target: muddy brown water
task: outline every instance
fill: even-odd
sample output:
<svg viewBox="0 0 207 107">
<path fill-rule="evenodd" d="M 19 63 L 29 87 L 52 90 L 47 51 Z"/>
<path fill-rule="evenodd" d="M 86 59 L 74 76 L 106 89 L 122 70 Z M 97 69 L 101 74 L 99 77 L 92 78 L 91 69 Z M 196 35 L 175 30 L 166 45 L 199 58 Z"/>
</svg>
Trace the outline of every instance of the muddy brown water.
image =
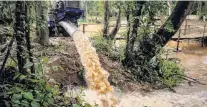
<svg viewBox="0 0 207 107">
<path fill-rule="evenodd" d="M 98 95 L 97 99 L 100 99 L 101 103 L 99 103 L 100 105 L 100 107 L 115 107 L 116 103 L 116 101 L 112 93 L 113 91 L 113 89 L 110 84 L 108 80 L 109 73 L 108 75 L 108 73 L 104 68 L 103 69 L 99 60 L 98 54 L 97 54 L 95 49 L 89 39 L 88 36 L 84 35 L 81 31 L 76 31 L 73 35 L 72 37 L 74 41 L 76 48 L 80 56 L 81 62 L 84 67 L 85 71 L 85 79 L 87 83 L 88 88 L 92 91 L 95 91 Z"/>
<path fill-rule="evenodd" d="M 195 41 L 194 41 L 190 43 L 188 42 L 181 42 L 179 48 L 183 51 L 177 53 L 175 52 L 172 54 L 168 56 L 172 58 L 176 58 L 180 59 L 181 62 L 180 63 L 181 66 L 184 70 L 186 75 L 190 77 L 194 78 L 202 82 L 203 83 L 207 83 L 207 47 L 201 47 L 199 42 Z M 198 84 L 197 84 L 194 86 L 190 86 L 187 84 L 182 84 L 178 87 L 176 87 L 178 93 L 179 92 L 185 94 L 198 91 L 207 89 L 207 86 L 202 85 Z M 169 41 L 167 45 L 166 44 L 166 48 L 170 48 L 175 50 L 177 45 L 177 42 L 173 41 Z M 182 91 L 185 90 L 187 91 Z"/>
<path fill-rule="evenodd" d="M 169 56 L 172 57 L 177 58 L 181 60 L 180 65 L 185 69 L 185 73 L 189 76 L 200 80 L 201 81 L 207 82 L 207 47 L 201 47 L 199 43 L 190 43 L 182 42 L 180 45 L 182 52 L 174 53 L 171 55 Z M 174 41 L 170 41 L 167 46 L 172 48 L 175 49 L 177 45 L 178 44 Z"/>
</svg>

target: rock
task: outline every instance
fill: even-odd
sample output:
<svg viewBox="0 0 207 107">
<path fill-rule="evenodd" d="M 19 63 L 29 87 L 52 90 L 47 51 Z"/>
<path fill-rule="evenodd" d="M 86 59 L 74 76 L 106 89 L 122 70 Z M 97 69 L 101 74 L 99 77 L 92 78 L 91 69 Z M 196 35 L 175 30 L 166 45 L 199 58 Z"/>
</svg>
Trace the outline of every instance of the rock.
<svg viewBox="0 0 207 107">
<path fill-rule="evenodd" d="M 52 78 L 51 77 L 48 81 L 49 84 L 56 84 L 56 81 Z"/>
</svg>

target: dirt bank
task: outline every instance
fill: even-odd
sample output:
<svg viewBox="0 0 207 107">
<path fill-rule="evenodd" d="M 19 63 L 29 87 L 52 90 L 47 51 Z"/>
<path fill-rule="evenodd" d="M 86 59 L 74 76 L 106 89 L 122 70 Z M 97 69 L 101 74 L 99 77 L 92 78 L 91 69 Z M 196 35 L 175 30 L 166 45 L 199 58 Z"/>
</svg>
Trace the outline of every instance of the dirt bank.
<svg viewBox="0 0 207 107">
<path fill-rule="evenodd" d="M 85 86 L 85 82 L 81 82 L 84 81 L 84 70 L 82 65 L 80 61 L 79 54 L 78 54 L 73 41 L 72 38 L 68 37 L 64 38 L 50 38 L 50 42 L 55 46 L 51 47 L 50 51 L 44 50 L 48 53 L 52 53 L 54 54 L 50 55 L 48 67 L 50 68 L 49 72 L 47 73 L 48 77 L 53 79 L 60 84 L 67 87 L 69 85 L 81 86 Z M 121 64 L 121 63 L 115 61 L 109 60 L 106 56 L 99 54 L 100 61 L 103 68 L 110 73 L 109 78 L 110 83 L 116 86 L 122 86 L 126 84 L 124 84 L 125 78 L 124 69 Z M 59 49 L 58 52 L 55 52 L 55 47 Z M 54 70 L 54 68 L 59 68 L 56 70 Z M 63 46 L 64 46 L 64 48 L 60 47 Z"/>
</svg>

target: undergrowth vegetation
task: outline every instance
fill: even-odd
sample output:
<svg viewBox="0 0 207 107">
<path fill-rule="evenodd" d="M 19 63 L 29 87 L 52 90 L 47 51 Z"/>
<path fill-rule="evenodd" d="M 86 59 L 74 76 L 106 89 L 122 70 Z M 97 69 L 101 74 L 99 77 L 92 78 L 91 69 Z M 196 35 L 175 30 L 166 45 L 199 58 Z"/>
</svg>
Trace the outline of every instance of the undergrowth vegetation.
<svg viewBox="0 0 207 107">
<path fill-rule="evenodd" d="M 182 82 L 183 78 L 182 77 L 184 74 L 183 70 L 177 65 L 177 63 L 171 61 L 165 60 L 167 59 L 158 58 L 154 57 L 150 62 L 145 62 L 145 63 L 141 65 L 137 65 L 135 69 L 135 67 L 131 68 L 128 68 L 128 72 L 129 71 L 135 76 L 132 78 L 134 81 L 138 81 L 142 83 L 146 82 L 151 83 L 152 87 L 159 88 L 171 88 L 177 85 L 181 82 Z"/>
<path fill-rule="evenodd" d="M 143 60 L 138 61 L 137 65 L 136 67 L 126 68 L 126 72 L 127 70 L 130 74 L 131 72 L 133 76 L 132 80 L 134 81 L 143 82 L 147 82 L 151 83 L 153 87 L 162 88 L 166 87 L 170 88 L 175 86 L 181 82 L 182 82 L 182 76 L 184 75 L 183 70 L 179 67 L 177 63 L 172 61 L 169 61 L 160 57 L 160 54 L 157 54 L 150 62 L 146 62 Z M 97 52 L 105 55 L 109 58 L 113 60 L 115 60 L 122 61 L 124 58 L 124 48 L 126 48 L 122 46 L 114 48 L 114 45 L 112 41 L 110 40 L 105 39 L 101 36 L 99 35 L 97 36 L 93 36 L 92 38 L 93 46 L 96 48 Z M 144 55 L 142 59 L 146 59 Z M 143 56 L 142 55 L 141 53 L 139 57 Z"/>
<path fill-rule="evenodd" d="M 42 74 L 42 71 L 40 65 L 41 64 L 35 63 L 36 72 L 38 72 L 35 75 L 30 73 L 22 74 L 17 72 L 16 68 L 14 67 L 6 67 L 8 68 L 4 71 L 4 75 L 2 79 L 1 77 L 1 84 L 4 84 L 0 86 L 1 92 L 1 96 L 0 94 L 1 99 L 5 99 L 0 101 L 2 102 L 0 103 L 1 107 L 11 107 L 9 106 L 16 107 L 45 107 L 54 106 L 54 95 L 56 95 L 57 94 L 56 89 L 55 87 L 52 88 L 51 86 L 46 83 L 46 79 L 45 78 Z M 32 64 L 33 66 L 33 63 L 26 63 L 28 64 L 23 67 L 26 68 L 31 67 Z"/>
<path fill-rule="evenodd" d="M 108 40 L 99 35 L 98 36 L 94 36 L 91 38 L 93 43 L 93 45 L 96 49 L 96 51 L 107 56 L 111 56 L 113 49 L 111 48 L 112 44 L 112 41 L 110 40 Z"/>
<path fill-rule="evenodd" d="M 177 65 L 177 63 L 171 61 L 165 60 L 161 60 L 159 64 L 160 68 L 159 70 L 161 73 L 160 81 L 166 86 L 171 87 L 175 86 L 181 82 L 182 82 L 182 80 L 181 76 L 185 74 L 184 73 L 182 69 Z"/>
<path fill-rule="evenodd" d="M 38 61 L 33 62 L 35 63 L 27 62 L 24 66 L 24 68 L 27 69 L 31 67 L 33 64 L 35 67 L 36 72 L 35 74 L 29 73 L 29 71 L 25 74 L 18 73 L 16 68 L 17 64 L 11 59 L 9 59 L 7 63 L 7 67 L 4 72 L 1 78 L 0 95 L 0 107 L 58 107 L 62 106 L 69 107 L 91 107 L 91 105 L 86 103 L 81 99 L 83 95 L 81 91 L 76 97 L 66 96 L 63 91 L 58 84 L 52 85 L 49 84 L 44 73 L 44 67 L 42 66 L 46 66 L 48 61 L 48 57 L 42 57 L 42 60 Z"/>
<path fill-rule="evenodd" d="M 102 54 L 106 56 L 112 60 L 120 61 L 124 59 L 124 55 L 125 47 L 124 45 L 118 46 L 120 47 L 116 47 L 113 40 L 108 40 L 102 37 L 101 35 L 96 35 L 98 36 L 94 36 L 90 39 L 92 39 L 93 45 L 96 49 L 97 52 Z"/>
</svg>

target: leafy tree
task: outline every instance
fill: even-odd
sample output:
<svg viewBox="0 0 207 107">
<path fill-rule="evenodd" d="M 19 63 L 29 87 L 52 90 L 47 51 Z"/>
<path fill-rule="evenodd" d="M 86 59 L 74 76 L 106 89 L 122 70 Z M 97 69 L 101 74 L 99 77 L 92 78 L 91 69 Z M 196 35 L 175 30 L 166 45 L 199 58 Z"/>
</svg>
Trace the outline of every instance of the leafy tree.
<svg viewBox="0 0 207 107">
<path fill-rule="evenodd" d="M 126 51 L 127 54 L 131 54 L 128 56 L 126 56 L 125 61 L 124 59 L 123 64 L 135 74 L 137 79 L 150 82 L 155 81 L 151 78 L 154 77 L 156 77 L 157 74 L 152 71 L 158 68 L 153 68 L 153 64 L 151 64 L 151 62 L 160 51 L 162 47 L 166 44 L 177 31 L 180 27 L 185 18 L 189 13 L 193 4 L 193 2 L 185 1 L 179 1 L 175 7 L 172 13 L 163 25 L 156 31 L 153 34 L 147 33 L 146 34 L 142 36 L 141 40 L 135 44 L 134 45 L 134 41 L 130 42 L 132 43 L 132 47 L 127 50 Z M 133 26 L 136 28 L 135 31 L 131 30 L 130 33 L 134 32 L 137 33 L 137 26 Z M 137 37 L 133 35 L 132 39 L 133 41 L 133 37 Z"/>
<path fill-rule="evenodd" d="M 124 63 L 128 63 L 127 62 L 132 59 L 129 58 L 133 55 L 130 55 L 133 53 L 131 53 L 133 50 L 135 41 L 138 35 L 138 27 L 140 22 L 139 22 L 143 6 L 145 2 L 141 2 L 137 1 L 134 4 L 134 8 L 135 9 L 131 10 L 133 19 L 133 23 L 132 24 L 134 25 L 130 26 L 131 25 L 129 21 L 128 23 L 128 27 L 129 27 L 127 34 L 127 42 L 126 47 L 125 58 Z M 127 13 L 127 20 L 130 21 L 129 17 L 130 13 Z M 128 12 L 130 12 L 129 10 Z"/>
<path fill-rule="evenodd" d="M 145 35 L 141 41 L 139 47 L 137 47 L 136 51 L 133 51 L 133 49 L 130 49 L 129 52 L 131 53 L 135 53 L 141 51 L 146 51 L 146 53 L 144 53 L 144 56 L 148 56 L 150 55 L 149 59 L 150 59 L 155 56 L 157 51 L 158 47 L 160 47 L 164 46 L 167 42 L 176 32 L 178 30 L 184 19 L 182 18 L 185 18 L 189 12 L 192 5 L 192 3 L 186 2 L 178 2 L 175 8 L 174 9 L 173 13 L 171 15 L 157 32 L 156 31 L 154 35 L 153 33 L 152 39 L 147 39 L 145 39 L 150 37 L 146 35 Z M 126 57 L 125 62 L 131 62 L 131 59 L 129 60 L 128 61 Z M 131 48 L 133 48 L 134 42 L 132 42 L 132 44 Z M 132 30 L 132 32 L 136 32 L 136 30 Z M 171 28 L 172 30 L 169 30 L 169 26 Z M 145 44 L 149 42 L 151 43 L 149 44 Z M 186 6 L 182 8 L 181 7 L 181 6 Z M 152 44 L 153 42 L 153 47 L 151 46 Z M 144 48 L 144 47 L 148 47 L 149 48 Z M 187 3 L 186 4 L 186 5 L 183 4 Z M 141 11 L 140 9 L 139 11 Z M 135 25 L 134 27 L 136 27 Z M 149 40 L 153 40 L 151 41 Z M 128 50 L 127 48 L 126 50 Z"/>
<path fill-rule="evenodd" d="M 84 5 L 86 19 L 88 22 L 90 18 L 90 22 L 91 21 L 93 21 L 91 18 L 94 17 L 96 18 L 95 22 L 96 21 L 98 21 L 97 18 L 101 18 L 99 17 L 103 16 L 103 12 L 104 10 L 103 5 L 104 7 L 104 1 L 82 1 Z"/>
</svg>

